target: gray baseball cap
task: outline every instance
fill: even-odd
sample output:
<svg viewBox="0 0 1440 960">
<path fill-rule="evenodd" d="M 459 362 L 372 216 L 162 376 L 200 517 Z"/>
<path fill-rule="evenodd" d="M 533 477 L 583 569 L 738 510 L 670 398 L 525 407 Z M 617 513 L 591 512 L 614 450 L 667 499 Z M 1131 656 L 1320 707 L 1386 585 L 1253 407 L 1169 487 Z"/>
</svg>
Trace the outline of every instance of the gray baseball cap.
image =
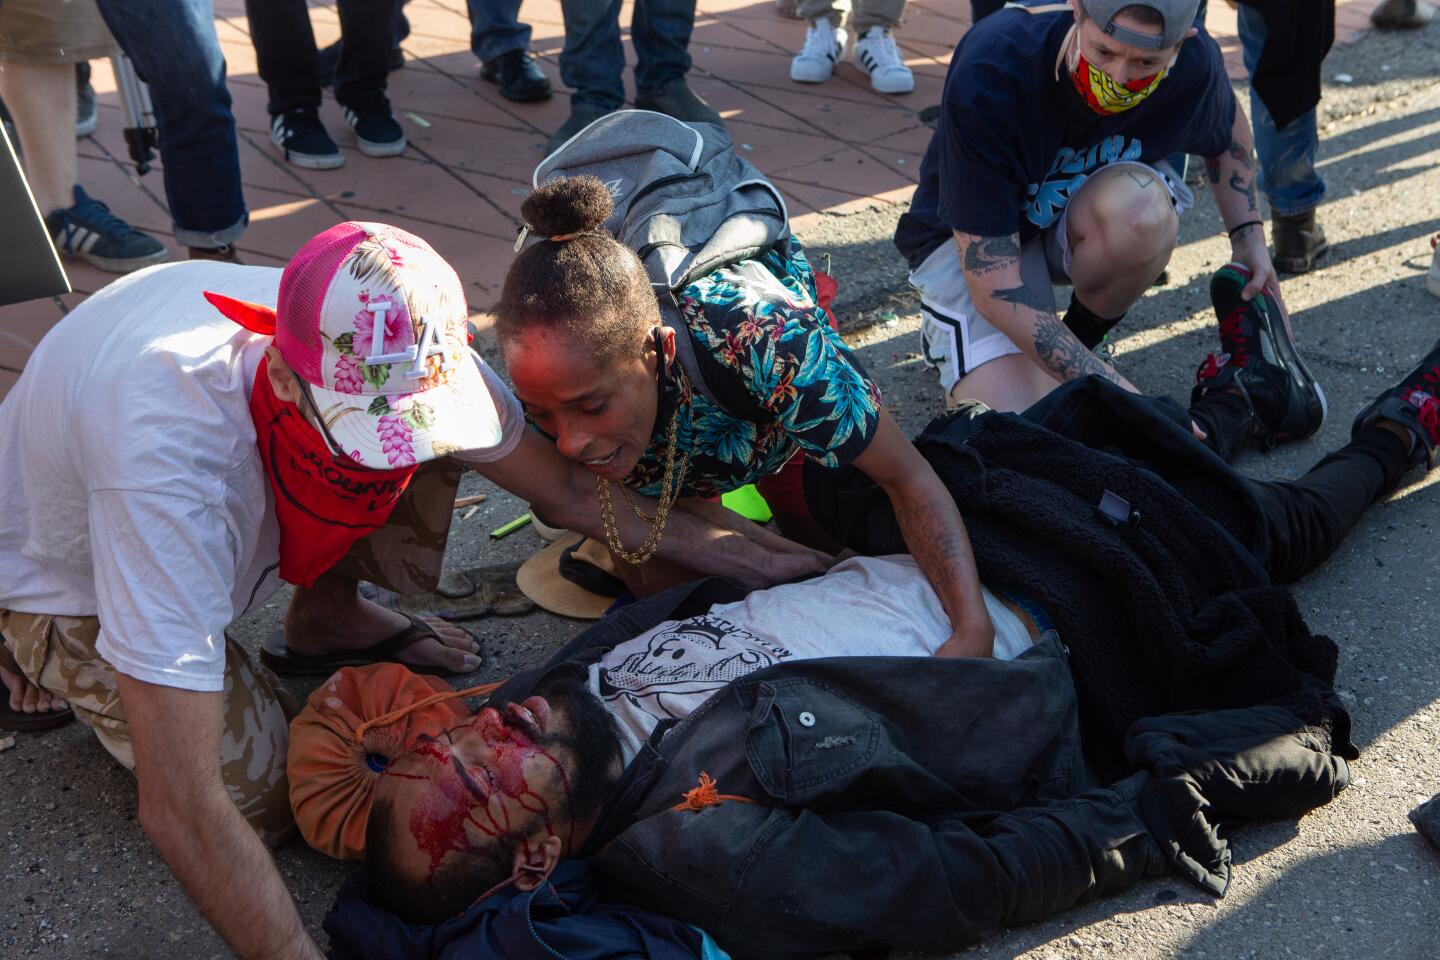
<svg viewBox="0 0 1440 960">
<path fill-rule="evenodd" d="M 1109 36 L 1121 43 L 1145 50 L 1162 50 L 1178 44 L 1195 21 L 1201 0 L 1081 0 L 1085 12 Z M 1122 10 L 1133 5 L 1154 9 L 1163 19 L 1163 29 L 1159 35 L 1138 32 L 1116 25 L 1115 16 Z"/>
</svg>

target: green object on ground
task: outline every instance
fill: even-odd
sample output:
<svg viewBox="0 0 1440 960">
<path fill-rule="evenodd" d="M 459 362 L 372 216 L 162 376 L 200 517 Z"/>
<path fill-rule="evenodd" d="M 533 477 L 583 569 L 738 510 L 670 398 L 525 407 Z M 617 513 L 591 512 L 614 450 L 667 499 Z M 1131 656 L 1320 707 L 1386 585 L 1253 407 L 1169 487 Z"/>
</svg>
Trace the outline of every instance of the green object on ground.
<svg viewBox="0 0 1440 960">
<path fill-rule="evenodd" d="M 772 519 L 773 514 L 766 501 L 753 484 L 750 484 L 723 494 L 721 498 L 722 505 L 751 521 L 762 524 L 767 523 Z"/>
<path fill-rule="evenodd" d="M 492 539 L 500 539 L 520 529 L 527 524 L 531 522 L 532 518 L 531 514 L 527 512 L 496 529 L 491 531 L 489 535 Z"/>
</svg>

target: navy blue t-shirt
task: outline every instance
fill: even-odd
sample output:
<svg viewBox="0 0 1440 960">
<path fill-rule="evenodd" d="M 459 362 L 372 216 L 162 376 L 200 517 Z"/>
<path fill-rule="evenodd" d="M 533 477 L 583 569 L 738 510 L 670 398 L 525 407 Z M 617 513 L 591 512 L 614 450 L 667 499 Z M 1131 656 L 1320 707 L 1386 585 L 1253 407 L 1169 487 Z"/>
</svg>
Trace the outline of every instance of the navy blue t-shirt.
<svg viewBox="0 0 1440 960">
<path fill-rule="evenodd" d="M 896 228 L 895 244 L 915 268 L 956 230 L 980 236 L 1008 236 L 1018 231 L 1023 241 L 1055 223 L 1075 190 L 1099 167 L 1118 160 L 1158 161 L 1181 151 L 1208 157 L 1222 154 L 1230 143 L 1236 104 L 1219 47 L 1204 30 L 1184 43 L 1176 62 L 1145 102 L 1110 117 L 1097 114 L 1084 103 L 1063 66 L 1057 81 L 1054 67 L 1062 42 L 1074 19 L 1070 11 L 1034 14 L 1009 7 L 985 18 L 962 38 L 948 71 L 940 117 L 921 166 L 920 181 L 909 209 Z"/>
</svg>

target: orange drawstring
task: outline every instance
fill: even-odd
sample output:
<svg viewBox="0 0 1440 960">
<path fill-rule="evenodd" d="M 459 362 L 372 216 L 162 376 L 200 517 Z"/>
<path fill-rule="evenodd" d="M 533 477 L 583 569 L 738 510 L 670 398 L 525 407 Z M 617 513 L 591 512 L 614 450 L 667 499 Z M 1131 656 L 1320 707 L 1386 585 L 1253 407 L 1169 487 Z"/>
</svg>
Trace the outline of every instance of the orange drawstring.
<svg viewBox="0 0 1440 960">
<path fill-rule="evenodd" d="M 355 728 L 352 741 L 358 746 L 363 746 L 364 734 L 374 727 L 388 725 L 402 718 L 411 712 L 427 706 L 449 700 L 473 696 L 487 695 L 499 688 L 506 681 L 498 681 L 458 691 L 438 692 L 420 700 L 366 721 Z"/>
<path fill-rule="evenodd" d="M 698 812 L 707 807 L 718 805 L 728 800 L 754 804 L 754 800 L 742 796 L 719 793 L 715 779 L 703 770 L 699 775 L 698 786 L 682 793 L 683 801 L 670 808 L 674 811 L 687 811 Z"/>
</svg>

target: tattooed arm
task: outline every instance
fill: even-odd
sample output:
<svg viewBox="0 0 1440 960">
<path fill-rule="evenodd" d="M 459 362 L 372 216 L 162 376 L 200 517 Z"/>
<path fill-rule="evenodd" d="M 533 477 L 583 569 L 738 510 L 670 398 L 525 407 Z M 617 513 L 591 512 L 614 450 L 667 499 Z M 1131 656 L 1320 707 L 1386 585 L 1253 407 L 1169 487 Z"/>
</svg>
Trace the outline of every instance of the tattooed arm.
<svg viewBox="0 0 1440 960">
<path fill-rule="evenodd" d="M 1062 382 L 1088 375 L 1097 375 L 1134 392 L 1139 391 L 1109 365 L 1081 344 L 1055 313 L 1053 296 L 1028 288 L 1022 280 L 1020 243 L 1018 234 L 1007 237 L 981 237 L 957 231 L 955 236 L 967 285 L 976 309 L 986 320 L 1003 333 L 1033 361 Z"/>
<path fill-rule="evenodd" d="M 889 412 L 882 409 L 876 434 L 853 464 L 883 488 L 890 500 L 906 546 L 940 599 L 951 624 L 951 635 L 937 652 L 938 656 L 992 656 L 995 633 L 981 593 L 980 582 L 969 538 L 955 501 L 927 461 L 905 437 Z"/>
<path fill-rule="evenodd" d="M 656 557 L 688 567 L 700 573 L 724 576 L 753 589 L 825 571 L 833 558 L 775 535 L 725 510 L 691 509 L 683 504 L 670 512 Z M 552 522 L 604 542 L 606 535 L 598 507 L 593 475 L 578 463 L 564 458 L 550 441 L 527 429 L 513 452 L 500 460 L 484 462 L 467 461 L 474 470 L 494 483 L 527 501 Z M 651 525 L 636 518 L 634 511 L 624 508 L 613 511 L 621 543 L 633 549 L 645 540 Z M 636 494 L 634 498 L 637 508 L 653 516 L 656 510 L 656 500 Z"/>
<path fill-rule="evenodd" d="M 1204 160 L 1207 177 L 1227 231 L 1231 231 L 1232 259 L 1248 267 L 1254 275 L 1241 294 L 1247 301 L 1269 284 L 1278 296 L 1278 280 L 1266 246 L 1263 223 L 1264 217 L 1257 199 L 1253 153 L 1253 139 L 1248 118 L 1237 101 L 1231 141 L 1224 153 Z"/>
</svg>

